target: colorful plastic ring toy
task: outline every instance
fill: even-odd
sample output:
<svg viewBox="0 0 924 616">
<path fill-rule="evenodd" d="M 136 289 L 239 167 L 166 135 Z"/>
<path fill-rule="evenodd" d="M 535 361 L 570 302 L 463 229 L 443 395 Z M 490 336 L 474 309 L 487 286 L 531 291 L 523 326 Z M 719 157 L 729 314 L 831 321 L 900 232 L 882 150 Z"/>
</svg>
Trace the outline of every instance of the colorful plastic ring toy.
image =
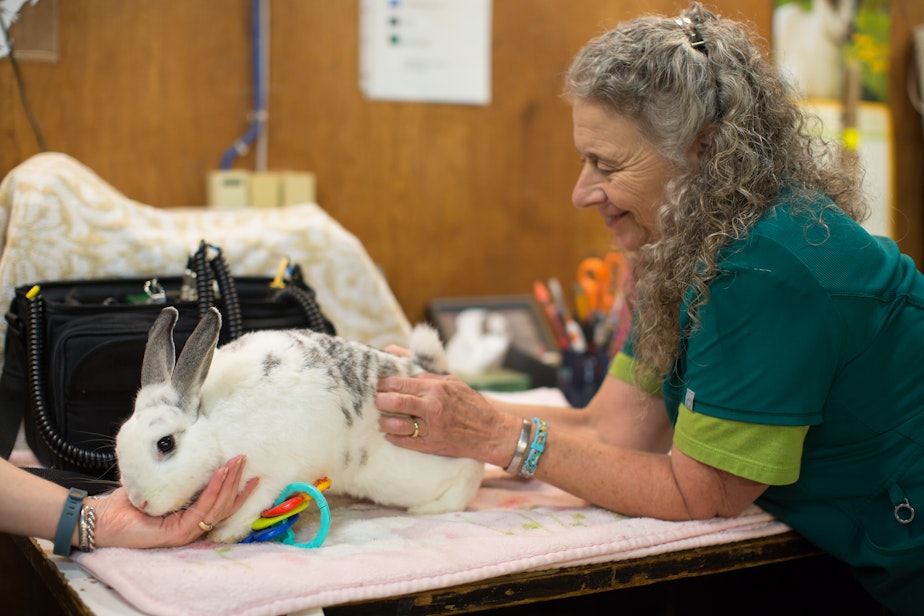
<svg viewBox="0 0 924 616">
<path fill-rule="evenodd" d="M 249 536 L 240 542 L 242 543 L 261 542 L 265 542 L 273 540 L 279 537 L 287 532 L 300 516 L 296 514 L 285 519 L 281 522 L 273 526 L 252 532 Z"/>
<path fill-rule="evenodd" d="M 297 543 L 290 537 L 283 541 L 284 543 L 298 547 L 307 548 L 315 548 L 321 546 L 326 539 L 329 532 L 331 519 L 329 506 L 326 499 L 320 490 L 313 485 L 301 482 L 297 482 L 289 485 L 283 492 L 281 497 L 277 500 L 276 505 L 280 504 L 284 501 L 294 492 L 302 492 L 306 493 L 314 499 L 318 505 L 320 516 L 320 527 L 316 535 L 311 541 L 304 543 Z"/>
<path fill-rule="evenodd" d="M 309 507 L 311 498 L 306 498 L 300 504 L 290 511 L 286 513 L 272 517 L 262 517 L 256 520 L 251 526 L 252 530 L 261 530 L 270 527 L 279 522 L 291 516 L 296 515 Z"/>
<path fill-rule="evenodd" d="M 299 494 L 286 500 L 279 505 L 265 510 L 261 513 L 261 517 L 269 518 L 279 516 L 290 512 L 307 499 L 307 495 L 303 494 Z"/>
</svg>

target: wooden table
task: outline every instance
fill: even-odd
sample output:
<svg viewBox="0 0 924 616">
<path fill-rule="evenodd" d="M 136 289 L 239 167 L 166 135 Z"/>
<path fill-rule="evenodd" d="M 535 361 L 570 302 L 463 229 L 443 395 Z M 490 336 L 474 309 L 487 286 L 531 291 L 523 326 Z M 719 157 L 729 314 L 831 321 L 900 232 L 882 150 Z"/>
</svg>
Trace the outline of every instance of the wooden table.
<svg viewBox="0 0 924 616">
<path fill-rule="evenodd" d="M 796 533 L 790 533 L 621 561 L 513 574 L 484 581 L 382 600 L 328 608 L 324 613 L 330 616 L 357 616 L 391 614 L 407 614 L 422 615 L 473 612 L 563 599 L 669 582 L 674 580 L 715 574 L 798 559 L 824 557 L 823 553 Z M 529 608 L 535 613 L 535 604 Z"/>
<path fill-rule="evenodd" d="M 571 606 L 604 603 L 630 596 L 632 589 L 656 591 L 659 598 L 668 597 L 678 583 L 685 583 L 686 593 L 711 579 L 723 582 L 722 592 L 728 594 L 738 587 L 742 592 L 753 593 L 730 576 L 747 571 L 753 577 L 770 581 L 773 576 L 789 577 L 789 582 L 798 583 L 799 576 L 812 577 L 811 586 L 819 591 L 819 606 L 833 608 L 818 571 L 836 575 L 827 589 L 836 589 L 840 601 L 850 606 L 852 614 L 882 614 L 879 609 L 868 601 L 835 561 L 796 534 L 791 532 L 773 536 L 622 561 L 514 574 L 473 583 L 367 602 L 324 608 L 326 616 L 356 616 L 392 614 L 421 615 L 489 611 L 496 614 L 530 614 L 577 613 Z M 63 614 L 113 614 L 136 613 L 113 592 L 84 573 L 69 560 L 50 555 L 50 543 L 0 534 L 0 566 L 3 572 L 1 608 L 4 613 Z M 648 594 L 646 613 L 660 613 Z M 797 565 L 802 568 L 801 572 L 788 573 L 783 568 Z M 787 583 L 772 582 L 779 588 Z M 812 575 L 803 574 L 807 567 Z M 822 613 L 835 613 L 826 608 Z"/>
</svg>

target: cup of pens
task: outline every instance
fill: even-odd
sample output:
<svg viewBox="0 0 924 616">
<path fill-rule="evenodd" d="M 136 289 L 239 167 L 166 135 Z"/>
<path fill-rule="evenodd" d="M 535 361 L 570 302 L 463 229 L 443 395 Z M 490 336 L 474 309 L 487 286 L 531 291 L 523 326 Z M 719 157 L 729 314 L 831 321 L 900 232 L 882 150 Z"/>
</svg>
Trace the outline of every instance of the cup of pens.
<svg viewBox="0 0 924 616">
<path fill-rule="evenodd" d="M 545 311 L 558 344 L 562 359 L 558 373 L 559 386 L 570 404 L 576 407 L 586 406 L 605 378 L 614 345 L 624 333 L 628 322 L 623 288 L 629 268 L 621 253 L 610 251 L 604 258 L 588 257 L 579 262 L 574 290 L 574 311 L 569 310 L 559 281 L 552 277 L 547 285 L 540 280 L 534 283 L 534 295 Z"/>
</svg>

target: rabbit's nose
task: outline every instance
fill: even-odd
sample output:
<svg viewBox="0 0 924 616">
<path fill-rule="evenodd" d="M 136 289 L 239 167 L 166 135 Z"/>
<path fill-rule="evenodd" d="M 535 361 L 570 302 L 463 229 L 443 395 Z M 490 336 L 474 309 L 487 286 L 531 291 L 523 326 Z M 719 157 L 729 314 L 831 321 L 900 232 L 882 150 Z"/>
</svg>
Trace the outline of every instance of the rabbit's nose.
<svg viewBox="0 0 924 616">
<path fill-rule="evenodd" d="M 128 489 L 128 497 L 129 501 L 133 506 L 141 511 L 145 511 L 149 504 L 147 500 L 141 501 L 141 494 L 138 494 L 136 490 Z"/>
</svg>

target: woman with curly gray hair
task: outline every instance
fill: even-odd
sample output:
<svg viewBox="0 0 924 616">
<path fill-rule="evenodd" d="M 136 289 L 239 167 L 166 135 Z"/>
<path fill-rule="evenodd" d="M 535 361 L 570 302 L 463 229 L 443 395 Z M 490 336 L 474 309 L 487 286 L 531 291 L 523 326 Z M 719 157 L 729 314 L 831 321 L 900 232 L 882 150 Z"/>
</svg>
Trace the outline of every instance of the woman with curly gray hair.
<svg viewBox="0 0 924 616">
<path fill-rule="evenodd" d="M 816 136 L 794 93 L 740 23 L 720 18 L 694 3 L 678 18 L 646 17 L 632 20 L 589 42 L 576 57 L 566 77 L 566 96 L 572 105 L 574 142 L 583 164 L 571 197 L 576 207 L 597 209 L 621 250 L 632 257 L 636 282 L 632 332 L 595 397 L 583 411 L 517 406 L 486 399 L 454 377 L 386 378 L 379 383 L 378 408 L 405 416 L 383 415 L 379 425 L 394 443 L 419 451 L 477 458 L 528 478 L 534 476 L 601 506 L 626 514 L 676 520 L 738 515 L 754 502 L 851 566 L 875 599 L 898 613 L 917 613 L 924 601 L 924 518 L 915 514 L 924 504 L 924 377 L 918 358 L 924 343 L 924 277 L 890 239 L 872 237 L 859 223 L 867 213 L 856 158 Z"/>
</svg>

